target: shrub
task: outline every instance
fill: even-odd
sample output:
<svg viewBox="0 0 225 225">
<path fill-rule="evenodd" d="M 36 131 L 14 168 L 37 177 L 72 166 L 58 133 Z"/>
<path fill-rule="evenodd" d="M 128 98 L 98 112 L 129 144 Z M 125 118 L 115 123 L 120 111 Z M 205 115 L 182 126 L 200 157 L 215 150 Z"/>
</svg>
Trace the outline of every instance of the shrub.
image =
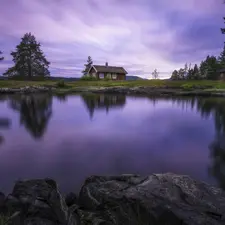
<svg viewBox="0 0 225 225">
<path fill-rule="evenodd" d="M 104 81 L 108 81 L 112 80 L 108 77 L 104 78 Z"/>
<path fill-rule="evenodd" d="M 84 76 L 80 78 L 80 80 L 87 81 L 95 81 L 99 80 L 95 77 L 89 76 Z"/>
<path fill-rule="evenodd" d="M 189 90 L 193 88 L 193 84 L 186 83 L 186 84 L 181 85 L 182 88 L 186 90 Z"/>
<path fill-rule="evenodd" d="M 62 88 L 66 86 L 65 82 L 63 81 L 65 80 L 60 80 L 56 83 L 57 87 Z"/>
</svg>

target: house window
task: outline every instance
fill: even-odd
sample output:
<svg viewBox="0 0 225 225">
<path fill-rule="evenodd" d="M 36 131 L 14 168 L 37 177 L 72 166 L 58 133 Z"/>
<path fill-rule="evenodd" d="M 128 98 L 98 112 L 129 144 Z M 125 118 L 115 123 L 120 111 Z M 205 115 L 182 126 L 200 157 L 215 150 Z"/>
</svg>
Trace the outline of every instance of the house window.
<svg viewBox="0 0 225 225">
<path fill-rule="evenodd" d="M 107 78 L 111 79 L 111 73 L 107 73 Z"/>
<path fill-rule="evenodd" d="M 112 74 L 112 79 L 117 79 L 117 74 Z"/>
<path fill-rule="evenodd" d="M 104 73 L 99 73 L 99 77 L 100 79 L 104 79 Z"/>
</svg>

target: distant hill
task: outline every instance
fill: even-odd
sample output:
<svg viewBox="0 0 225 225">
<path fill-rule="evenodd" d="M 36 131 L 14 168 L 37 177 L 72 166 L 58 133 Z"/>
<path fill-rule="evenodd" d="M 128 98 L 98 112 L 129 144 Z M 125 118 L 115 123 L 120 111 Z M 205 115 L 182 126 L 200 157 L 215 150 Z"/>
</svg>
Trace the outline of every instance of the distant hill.
<svg viewBox="0 0 225 225">
<path fill-rule="evenodd" d="M 138 76 L 126 76 L 126 80 L 146 80 L 148 79 L 144 79 Z"/>
</svg>

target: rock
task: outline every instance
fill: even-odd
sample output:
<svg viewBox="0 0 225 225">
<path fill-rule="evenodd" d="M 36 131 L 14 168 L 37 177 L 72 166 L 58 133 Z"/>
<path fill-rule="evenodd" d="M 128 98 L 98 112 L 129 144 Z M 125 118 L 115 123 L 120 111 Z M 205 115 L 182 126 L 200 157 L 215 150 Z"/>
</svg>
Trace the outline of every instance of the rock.
<svg viewBox="0 0 225 225">
<path fill-rule="evenodd" d="M 50 91 L 54 89 L 55 88 L 50 87 L 34 86 L 24 86 L 26 87 L 16 88 L 0 88 L 0 93 L 7 93 L 5 94 L 10 93 L 29 93 L 44 92 Z"/>
<path fill-rule="evenodd" d="M 2 211 L 5 204 L 5 197 L 4 193 L 0 192 L 0 214 L 1 212 Z"/>
<path fill-rule="evenodd" d="M 77 204 L 77 198 L 76 194 L 71 192 L 72 193 L 67 194 L 65 198 L 65 201 L 68 207 L 73 206 L 71 205 Z"/>
<path fill-rule="evenodd" d="M 187 225 L 214 225 L 225 224 L 225 194 L 222 190 L 199 181 L 194 180 L 188 176 L 184 176 L 168 173 L 166 174 L 155 174 L 144 177 L 133 175 L 111 176 L 107 177 L 97 176 L 93 176 L 87 179 L 80 192 L 78 202 L 81 208 L 89 211 L 89 217 L 113 224 L 148 225 L 146 224 L 163 225 L 176 225 L 180 224 Z"/>
<path fill-rule="evenodd" d="M 6 198 L 2 195 L 9 214 L 9 218 L 5 217 L 3 221 L 7 221 L 13 225 L 129 225 L 198 225 L 202 224 L 207 225 L 220 225 L 225 224 L 225 192 L 220 189 L 199 181 L 194 180 L 188 176 L 177 175 L 170 173 L 164 174 L 154 174 L 146 177 L 130 174 L 124 174 L 120 176 L 92 176 L 87 179 L 82 187 L 78 197 L 73 193 L 68 194 L 65 201 L 60 193 L 56 182 L 51 179 L 42 179 L 17 181 L 11 194 Z"/>
<path fill-rule="evenodd" d="M 16 211 L 20 211 L 19 220 L 17 217 L 16 221 L 24 221 L 24 224 L 35 225 L 35 224 L 52 225 L 60 224 L 71 225 L 76 225 L 77 223 L 76 218 L 70 213 L 65 201 L 61 195 L 58 189 L 56 182 L 50 179 L 35 179 L 37 180 L 18 181 L 15 185 L 12 194 L 9 195 L 7 199 L 7 206 L 11 215 L 13 213 Z"/>
</svg>

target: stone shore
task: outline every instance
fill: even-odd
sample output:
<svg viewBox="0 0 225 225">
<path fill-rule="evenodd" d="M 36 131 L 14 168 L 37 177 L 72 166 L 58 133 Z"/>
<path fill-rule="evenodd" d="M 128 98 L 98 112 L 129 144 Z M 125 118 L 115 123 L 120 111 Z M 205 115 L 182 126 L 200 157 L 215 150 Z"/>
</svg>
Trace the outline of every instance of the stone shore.
<svg viewBox="0 0 225 225">
<path fill-rule="evenodd" d="M 169 173 L 163 174 L 154 174 L 147 176 L 132 175 L 127 174 L 118 176 L 92 176 L 86 179 L 78 195 L 70 193 L 64 197 L 60 192 L 57 183 L 51 179 L 20 180 L 16 182 L 11 194 L 5 196 L 2 192 L 0 195 L 0 209 L 2 213 L 0 220 L 0 224 L 27 225 L 130 225 L 220 225 L 225 224 L 225 191 L 200 181 L 195 180 L 188 176 Z"/>
<path fill-rule="evenodd" d="M 30 94 L 28 93 L 50 92 L 54 94 L 55 93 L 65 94 L 80 93 L 88 93 L 86 92 L 93 93 L 101 93 L 105 94 L 109 93 L 114 94 L 132 94 L 136 95 L 157 96 L 202 96 L 211 97 L 209 96 L 218 97 L 225 97 L 225 91 L 217 90 L 219 91 L 213 90 L 201 89 L 199 88 L 187 90 L 183 89 L 176 88 L 162 87 L 126 87 L 122 86 L 112 87 L 96 87 L 92 86 L 88 87 L 78 87 L 65 89 L 53 87 L 35 86 L 25 86 L 27 87 L 15 88 L 0 88 L 0 94 L 6 94 L 25 93 Z"/>
</svg>

